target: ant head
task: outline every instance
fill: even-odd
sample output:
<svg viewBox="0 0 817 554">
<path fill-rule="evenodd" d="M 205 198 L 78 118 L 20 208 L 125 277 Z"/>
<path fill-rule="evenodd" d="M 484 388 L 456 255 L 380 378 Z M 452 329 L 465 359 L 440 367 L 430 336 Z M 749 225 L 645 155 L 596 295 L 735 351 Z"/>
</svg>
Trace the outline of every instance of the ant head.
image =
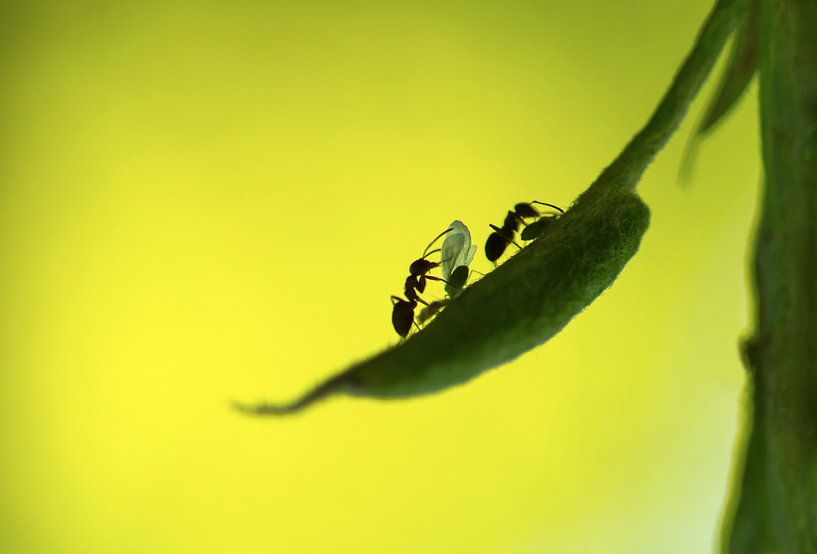
<svg viewBox="0 0 817 554">
<path fill-rule="evenodd" d="M 539 216 L 539 212 L 529 203 L 519 203 L 514 206 L 514 210 L 515 214 L 522 218 L 534 218 Z"/>
<path fill-rule="evenodd" d="M 418 277 L 423 275 L 435 267 L 439 266 L 441 264 L 437 262 L 432 262 L 423 258 L 419 258 L 421 259 L 416 260 L 410 265 L 409 270 L 411 276 L 418 276 Z"/>
</svg>

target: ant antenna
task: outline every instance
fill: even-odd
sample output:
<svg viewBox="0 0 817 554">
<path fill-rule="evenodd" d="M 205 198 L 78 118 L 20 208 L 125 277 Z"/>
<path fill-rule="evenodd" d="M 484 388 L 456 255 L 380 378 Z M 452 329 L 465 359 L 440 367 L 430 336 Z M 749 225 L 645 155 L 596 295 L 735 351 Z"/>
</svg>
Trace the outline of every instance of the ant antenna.
<svg viewBox="0 0 817 554">
<path fill-rule="evenodd" d="M 396 304 L 398 302 L 410 302 L 410 298 L 408 301 L 400 297 L 395 295 L 391 295 L 390 299 L 392 303 L 392 305 Z M 417 295 L 414 296 L 415 301 L 420 303 L 428 307 L 428 303 Z"/>
<path fill-rule="evenodd" d="M 424 251 L 422 258 L 425 258 L 433 252 L 429 252 L 429 249 L 442 237 L 454 229 L 450 227 L 444 231 L 431 241 Z"/>
<path fill-rule="evenodd" d="M 561 208 L 553 204 L 548 203 L 535 200 L 530 203 L 532 203 L 542 205 L 552 208 L 558 211 L 563 214 L 566 212 Z"/>
</svg>

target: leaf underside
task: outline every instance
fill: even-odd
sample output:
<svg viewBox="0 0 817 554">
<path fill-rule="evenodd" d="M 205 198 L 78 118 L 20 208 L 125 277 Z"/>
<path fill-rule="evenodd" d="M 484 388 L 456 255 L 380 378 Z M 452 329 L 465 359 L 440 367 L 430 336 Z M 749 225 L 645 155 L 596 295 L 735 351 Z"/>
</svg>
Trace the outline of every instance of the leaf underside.
<svg viewBox="0 0 817 554">
<path fill-rule="evenodd" d="M 563 216 L 554 221 L 549 231 L 454 299 L 430 324 L 404 342 L 333 376 L 290 404 L 236 404 L 237 409 L 255 415 L 276 415 L 293 413 L 336 393 L 392 399 L 430 393 L 464 382 L 489 369 L 507 362 L 550 339 L 615 280 L 629 259 L 636 253 L 649 221 L 649 209 L 633 192 L 643 173 L 679 125 L 710 72 L 738 20 L 745 0 L 719 0 L 703 25 L 694 46 L 649 121 Z"/>
</svg>

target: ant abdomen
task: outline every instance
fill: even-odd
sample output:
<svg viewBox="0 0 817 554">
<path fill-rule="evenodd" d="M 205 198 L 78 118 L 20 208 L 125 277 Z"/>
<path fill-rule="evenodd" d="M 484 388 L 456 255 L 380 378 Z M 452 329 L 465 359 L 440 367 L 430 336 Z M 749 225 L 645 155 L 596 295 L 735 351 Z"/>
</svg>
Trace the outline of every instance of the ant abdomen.
<svg viewBox="0 0 817 554">
<path fill-rule="evenodd" d="M 495 231 L 496 232 L 491 233 L 487 239 L 485 245 L 485 254 L 489 261 L 494 262 L 500 258 L 506 249 L 509 241 L 499 233 Z"/>
<path fill-rule="evenodd" d="M 398 297 L 393 296 L 392 299 L 394 303 L 392 314 L 392 323 L 395 330 L 401 338 L 406 338 L 409 333 L 414 322 L 414 311 L 417 305 L 416 301 L 407 301 Z"/>
</svg>

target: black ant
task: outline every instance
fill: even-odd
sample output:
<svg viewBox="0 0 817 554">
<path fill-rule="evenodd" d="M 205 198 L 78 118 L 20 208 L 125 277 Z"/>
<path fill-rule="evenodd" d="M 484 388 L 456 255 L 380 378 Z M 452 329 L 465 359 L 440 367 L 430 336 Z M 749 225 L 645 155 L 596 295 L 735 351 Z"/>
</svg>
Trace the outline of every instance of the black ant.
<svg viewBox="0 0 817 554">
<path fill-rule="evenodd" d="M 406 279 L 404 286 L 405 299 L 394 295 L 390 297 L 393 304 L 392 323 L 395 330 L 402 338 L 406 338 L 414 321 L 414 312 L 418 303 L 429 306 L 419 295 L 424 292 L 428 280 L 434 280 L 449 283 L 444 279 L 426 274 L 431 270 L 441 265 L 441 262 L 432 262 L 426 258 L 430 255 L 440 251 L 440 249 L 429 250 L 439 239 L 452 230 L 448 228 L 429 243 L 421 257 L 410 264 L 409 269 L 410 274 Z"/>
<path fill-rule="evenodd" d="M 557 215 L 543 217 L 529 226 L 524 219 L 539 218 L 542 214 L 531 204 L 539 204 L 557 210 L 560 214 L 564 214 L 564 210 L 552 204 L 538 201 L 533 201 L 529 203 L 517 203 L 512 211 L 508 211 L 503 224 L 501 228 L 491 224 L 491 228 L 494 232 L 489 235 L 485 245 L 485 254 L 489 261 L 494 262 L 500 258 L 509 244 L 512 243 L 521 249 L 518 243 L 514 242 L 514 237 L 519 228 L 520 224 L 526 226 L 522 234 L 522 240 L 531 240 L 541 235 Z M 535 232 L 527 232 L 528 228 L 536 225 Z M 547 223 L 538 223 L 543 220 Z"/>
</svg>

